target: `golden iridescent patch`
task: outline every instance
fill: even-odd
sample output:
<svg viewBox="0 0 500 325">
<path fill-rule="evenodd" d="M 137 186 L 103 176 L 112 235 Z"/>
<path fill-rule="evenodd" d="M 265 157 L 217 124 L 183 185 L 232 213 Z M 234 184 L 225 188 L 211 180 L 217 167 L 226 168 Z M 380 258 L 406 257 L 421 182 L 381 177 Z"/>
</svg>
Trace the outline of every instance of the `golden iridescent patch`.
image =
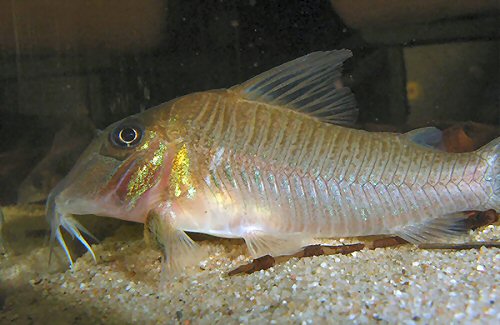
<svg viewBox="0 0 500 325">
<path fill-rule="evenodd" d="M 170 177 L 170 189 L 171 193 L 176 197 L 180 197 L 183 193 L 187 192 L 188 197 L 193 196 L 195 191 L 190 172 L 190 160 L 187 149 L 186 145 L 183 145 L 176 155 L 173 161 L 172 166 Z"/>
<path fill-rule="evenodd" d="M 162 165 L 164 160 L 164 156 L 167 148 L 165 144 L 160 143 L 158 147 L 154 152 L 150 160 L 148 160 L 134 172 L 128 185 L 127 197 L 130 201 L 131 206 L 134 206 L 137 201 L 144 193 L 155 185 L 156 181 L 155 175 Z"/>
</svg>

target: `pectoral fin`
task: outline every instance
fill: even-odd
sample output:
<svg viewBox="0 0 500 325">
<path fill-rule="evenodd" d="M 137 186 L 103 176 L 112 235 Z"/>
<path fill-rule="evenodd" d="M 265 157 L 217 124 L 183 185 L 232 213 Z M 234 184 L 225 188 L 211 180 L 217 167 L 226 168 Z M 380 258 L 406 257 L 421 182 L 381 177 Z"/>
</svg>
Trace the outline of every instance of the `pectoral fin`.
<svg viewBox="0 0 500 325">
<path fill-rule="evenodd" d="M 438 242 L 462 235 L 468 230 L 467 223 L 468 216 L 464 213 L 455 213 L 446 215 L 425 221 L 421 223 L 407 225 L 399 229 L 395 230 L 395 234 L 407 241 L 416 244 L 427 242 Z"/>
<path fill-rule="evenodd" d="M 253 231 L 243 236 L 251 255 L 256 258 L 266 255 L 276 256 L 293 254 L 301 250 L 305 246 L 311 243 L 313 241 L 306 238 L 305 239 L 303 234 L 289 234 L 283 235 L 271 234 L 259 231 Z"/>
<path fill-rule="evenodd" d="M 204 257 L 204 253 L 202 249 L 183 231 L 175 228 L 172 222 L 171 216 L 166 213 L 159 213 L 153 210 L 148 215 L 145 223 L 144 234 L 146 243 L 152 247 L 161 251 L 163 255 L 163 266 L 166 272 L 170 274 L 180 273 L 186 266 L 191 266 L 196 264 Z"/>
</svg>

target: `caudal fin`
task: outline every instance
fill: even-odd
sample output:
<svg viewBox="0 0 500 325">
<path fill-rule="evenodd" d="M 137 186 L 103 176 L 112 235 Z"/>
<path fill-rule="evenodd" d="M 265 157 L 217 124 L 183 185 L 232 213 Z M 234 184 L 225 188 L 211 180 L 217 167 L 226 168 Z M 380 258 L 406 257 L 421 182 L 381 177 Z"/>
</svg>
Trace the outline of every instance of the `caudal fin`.
<svg viewBox="0 0 500 325">
<path fill-rule="evenodd" d="M 491 208 L 497 210 L 495 211 L 500 211 L 500 137 L 499 137 L 484 146 L 478 150 L 479 153 L 483 158 L 487 160 L 489 166 L 485 176 L 485 180 L 491 184 L 492 192 L 488 204 Z"/>
</svg>

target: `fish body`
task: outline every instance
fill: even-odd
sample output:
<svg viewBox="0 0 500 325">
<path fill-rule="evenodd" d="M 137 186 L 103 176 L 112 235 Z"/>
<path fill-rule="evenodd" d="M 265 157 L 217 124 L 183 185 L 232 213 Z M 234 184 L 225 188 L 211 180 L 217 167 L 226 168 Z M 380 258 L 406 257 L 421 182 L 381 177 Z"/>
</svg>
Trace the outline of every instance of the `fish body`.
<svg viewBox="0 0 500 325">
<path fill-rule="evenodd" d="M 178 269 L 193 261 L 197 247 L 184 232 L 199 232 L 224 237 L 243 237 L 253 256 L 294 253 L 318 237 L 332 237 L 395 234 L 414 243 L 445 238 L 463 230 L 464 215 L 460 211 L 499 208 L 499 139 L 472 153 L 448 153 L 436 148 L 441 133 L 435 128 L 420 129 L 403 135 L 359 130 L 345 127 L 354 121 L 357 113 L 353 96 L 339 81 L 341 64 L 351 53 L 345 50 L 313 53 L 275 68 L 232 88 L 191 94 L 125 119 L 110 126 L 87 149 L 67 177 L 52 191 L 47 204 L 53 237 L 58 239 L 71 259 L 60 232 L 61 226 L 74 235 L 92 252 L 80 231 L 87 232 L 71 215 L 89 213 L 145 223 L 146 239 L 162 248 L 168 268 Z"/>
<path fill-rule="evenodd" d="M 277 107 L 244 101 L 226 91 L 199 94 L 196 99 L 191 97 L 177 103 L 172 110 L 178 121 L 193 120 L 192 124 L 178 135 L 187 140 L 183 145 L 189 154 L 192 184 L 197 193 L 191 197 L 182 193 L 177 199 L 176 214 L 190 216 L 183 219 L 182 229 L 227 237 L 243 237 L 250 227 L 266 233 L 299 233 L 322 237 L 356 236 L 392 233 L 410 223 L 418 223 L 447 214 L 466 210 L 490 208 L 491 184 L 483 180 L 490 165 L 488 160 L 477 153 L 453 154 L 420 145 L 407 136 L 388 133 L 373 133 L 325 123 L 303 114 Z M 188 105 L 193 105 L 193 116 L 185 117 Z M 197 107 L 211 107 L 210 111 L 196 110 Z"/>
</svg>

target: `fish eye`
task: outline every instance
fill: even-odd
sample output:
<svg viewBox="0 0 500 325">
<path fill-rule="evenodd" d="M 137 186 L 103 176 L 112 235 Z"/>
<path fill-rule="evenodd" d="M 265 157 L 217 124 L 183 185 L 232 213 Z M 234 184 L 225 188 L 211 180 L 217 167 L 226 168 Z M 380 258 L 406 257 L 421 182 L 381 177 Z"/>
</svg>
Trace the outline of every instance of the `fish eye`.
<svg viewBox="0 0 500 325">
<path fill-rule="evenodd" d="M 110 134 L 110 139 L 113 144 L 118 147 L 123 148 L 132 148 L 139 144 L 142 138 L 143 134 L 143 129 L 136 125 L 122 125 L 115 128 Z"/>
</svg>

